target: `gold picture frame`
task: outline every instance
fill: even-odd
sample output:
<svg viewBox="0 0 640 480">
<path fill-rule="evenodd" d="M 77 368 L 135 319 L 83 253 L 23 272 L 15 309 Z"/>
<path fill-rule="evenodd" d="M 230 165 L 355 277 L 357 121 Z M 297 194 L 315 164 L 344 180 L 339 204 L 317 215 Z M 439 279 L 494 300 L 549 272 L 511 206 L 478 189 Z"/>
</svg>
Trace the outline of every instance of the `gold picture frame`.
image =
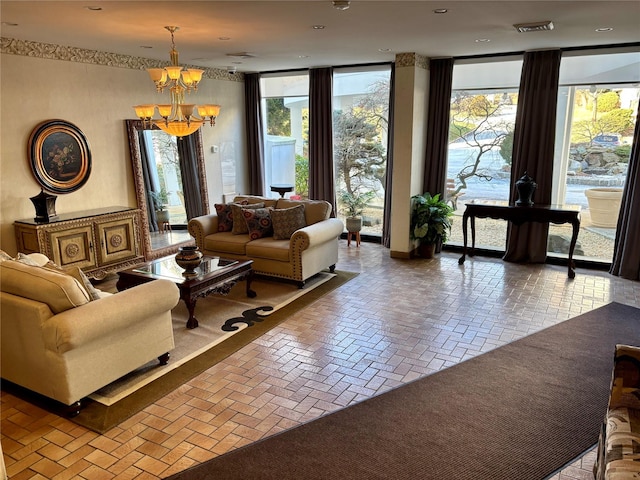
<svg viewBox="0 0 640 480">
<path fill-rule="evenodd" d="M 91 169 L 91 154 L 88 142 L 82 131 L 72 123 L 62 120 L 56 119 L 45 121 L 36 126 L 30 135 L 28 149 L 31 167 L 34 176 L 43 189 L 55 193 L 70 193 L 82 187 L 88 179 Z"/>
</svg>

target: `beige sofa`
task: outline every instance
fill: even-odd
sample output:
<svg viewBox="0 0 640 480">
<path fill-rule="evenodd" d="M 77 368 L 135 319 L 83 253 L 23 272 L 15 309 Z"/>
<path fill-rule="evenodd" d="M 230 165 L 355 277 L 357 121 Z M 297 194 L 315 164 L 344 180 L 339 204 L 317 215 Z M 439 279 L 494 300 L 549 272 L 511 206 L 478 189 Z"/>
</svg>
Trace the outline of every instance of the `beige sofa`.
<svg viewBox="0 0 640 480">
<path fill-rule="evenodd" d="M 70 406 L 69 414 L 79 413 L 81 399 L 157 357 L 166 363 L 170 351 L 174 348 L 171 311 L 179 299 L 179 291 L 175 284 L 167 280 L 159 280 L 115 294 L 89 290 L 80 280 L 62 271 L 13 260 L 4 260 L 0 264 L 1 360 L 1 378 Z"/>
<path fill-rule="evenodd" d="M 217 213 L 191 219 L 188 224 L 188 229 L 200 250 L 206 255 L 239 260 L 252 259 L 254 273 L 296 281 L 302 288 L 307 279 L 327 268 L 333 271 L 338 259 L 338 239 L 344 229 L 342 221 L 330 217 L 332 207 L 329 202 L 318 200 L 307 200 L 273 199 L 256 196 L 237 196 L 232 203 L 239 204 L 243 203 L 250 207 L 261 203 L 266 208 L 273 208 L 274 236 L 266 234 L 263 238 L 252 239 L 249 233 L 239 233 L 232 231 L 221 231 L 222 221 Z M 287 238 L 278 238 L 277 233 L 276 215 L 303 205 L 304 217 L 302 224 Z M 217 212 L 225 206 L 216 204 Z M 233 218 L 234 223 L 237 227 L 237 218 Z"/>
</svg>

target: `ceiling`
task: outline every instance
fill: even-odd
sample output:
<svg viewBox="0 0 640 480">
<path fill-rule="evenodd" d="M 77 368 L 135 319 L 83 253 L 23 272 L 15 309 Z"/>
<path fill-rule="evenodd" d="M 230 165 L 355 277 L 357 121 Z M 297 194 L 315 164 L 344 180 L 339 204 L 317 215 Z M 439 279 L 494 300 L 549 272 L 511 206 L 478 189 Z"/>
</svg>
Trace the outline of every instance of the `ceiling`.
<svg viewBox="0 0 640 480">
<path fill-rule="evenodd" d="M 55 1 L 1 0 L 0 5 L 1 37 L 62 45 L 167 61 L 172 36 L 163 26 L 172 25 L 181 27 L 175 34 L 176 49 L 180 52 L 180 63 L 215 68 L 235 67 L 241 72 L 272 71 L 324 66 L 336 66 L 393 61 L 397 53 L 414 52 L 428 57 L 469 56 L 559 47 L 565 48 L 640 42 L 640 1 L 422 1 L 351 0 L 348 10 L 335 10 L 331 0 L 236 1 L 105 1 L 101 0 Z M 554 27 L 552 31 L 518 33 L 513 24 L 552 20 Z M 598 28 L 614 28 L 610 31 L 598 32 Z M 446 13 L 433 13 L 437 9 L 447 9 Z M 246 52 L 250 57 L 231 55 Z M 313 25 L 323 25 L 324 29 L 314 29 Z"/>
</svg>

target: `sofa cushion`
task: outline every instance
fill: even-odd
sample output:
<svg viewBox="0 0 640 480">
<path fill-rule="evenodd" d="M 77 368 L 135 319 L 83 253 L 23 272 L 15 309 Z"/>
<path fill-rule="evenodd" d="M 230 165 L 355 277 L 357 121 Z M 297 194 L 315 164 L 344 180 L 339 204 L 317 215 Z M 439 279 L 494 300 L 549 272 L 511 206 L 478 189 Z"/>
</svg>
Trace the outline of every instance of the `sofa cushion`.
<svg viewBox="0 0 640 480">
<path fill-rule="evenodd" d="M 250 209 L 265 208 L 265 203 L 258 203 L 243 205 L 242 206 L 235 203 L 230 205 L 232 210 L 233 222 L 232 233 L 236 235 L 248 233 L 247 225 L 242 210 L 243 208 Z"/>
<path fill-rule="evenodd" d="M 231 232 L 219 232 L 206 236 L 204 239 L 204 250 L 222 254 L 227 253 L 244 256 L 246 253 L 245 247 L 250 240 L 248 234 L 239 235 L 235 235 Z"/>
<path fill-rule="evenodd" d="M 290 208 L 280 209 L 275 209 L 271 212 L 271 216 L 273 227 L 273 238 L 281 240 L 289 239 L 295 231 L 306 226 L 305 211 L 305 207 L 302 205 L 298 205 Z"/>
<path fill-rule="evenodd" d="M 246 248 L 247 256 L 251 258 L 261 258 L 286 262 L 290 262 L 289 240 L 277 240 L 272 237 L 266 237 L 247 243 Z"/>
<path fill-rule="evenodd" d="M 242 210 L 244 219 L 246 223 L 250 240 L 255 240 L 264 237 L 273 236 L 273 230 L 271 216 L 271 212 L 272 208 L 254 208 L 256 209 L 243 208 Z"/>
<path fill-rule="evenodd" d="M 47 304 L 53 313 L 60 313 L 66 310 L 88 303 L 90 299 L 89 295 L 78 281 L 70 275 L 46 268 L 26 264 L 11 260 L 0 263 L 0 282 L 2 291 L 43 303 Z"/>
<path fill-rule="evenodd" d="M 311 225 L 327 219 L 329 218 L 332 210 L 332 207 L 330 203 L 323 200 L 304 200 L 298 201 L 286 199 L 279 199 L 276 205 L 276 209 L 281 209 L 290 208 L 299 205 L 304 205 L 306 225 Z"/>
</svg>

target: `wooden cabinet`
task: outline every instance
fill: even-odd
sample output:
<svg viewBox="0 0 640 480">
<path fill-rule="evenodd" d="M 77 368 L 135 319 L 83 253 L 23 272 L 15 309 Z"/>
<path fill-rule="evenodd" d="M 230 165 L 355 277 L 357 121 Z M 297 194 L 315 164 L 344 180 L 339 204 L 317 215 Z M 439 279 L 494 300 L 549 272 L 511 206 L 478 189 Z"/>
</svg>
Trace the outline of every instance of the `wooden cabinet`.
<svg viewBox="0 0 640 480">
<path fill-rule="evenodd" d="M 140 210 L 127 207 L 111 207 L 60 215 L 47 223 L 38 223 L 30 219 L 14 222 L 18 252 L 29 253 L 39 252 L 46 255 L 60 267 L 76 266 L 82 269 L 91 278 L 102 279 L 108 274 L 140 264 L 144 261 L 140 245 Z"/>
</svg>

